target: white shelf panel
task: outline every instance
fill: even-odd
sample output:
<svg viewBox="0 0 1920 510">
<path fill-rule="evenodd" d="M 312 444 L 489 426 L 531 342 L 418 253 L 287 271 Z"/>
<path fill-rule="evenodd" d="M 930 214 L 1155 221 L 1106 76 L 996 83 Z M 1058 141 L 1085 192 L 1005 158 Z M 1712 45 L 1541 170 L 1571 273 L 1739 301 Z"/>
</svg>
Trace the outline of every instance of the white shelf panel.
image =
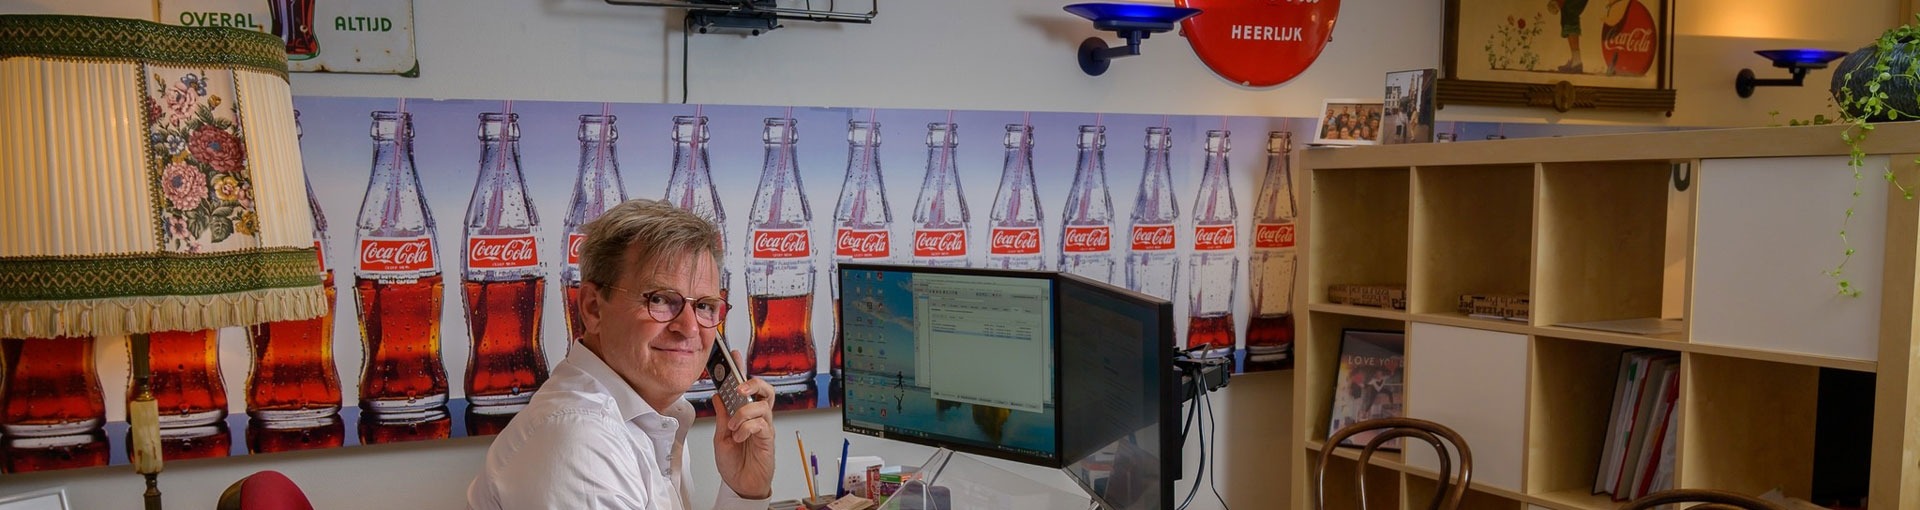
<svg viewBox="0 0 1920 510">
<path fill-rule="evenodd" d="M 1847 241 L 1855 252 L 1844 268 L 1844 277 L 1861 289 L 1858 298 L 1839 295 L 1835 282 L 1823 273 L 1838 265 L 1845 252 L 1839 234 L 1855 183 L 1844 157 L 1767 158 L 1704 160 L 1699 169 L 1691 341 L 1696 343 L 1869 361 L 1877 361 L 1886 224 L 1887 184 L 1882 177 L 1890 160 L 1885 155 L 1866 158 L 1860 196 L 1847 230 Z"/>
</svg>

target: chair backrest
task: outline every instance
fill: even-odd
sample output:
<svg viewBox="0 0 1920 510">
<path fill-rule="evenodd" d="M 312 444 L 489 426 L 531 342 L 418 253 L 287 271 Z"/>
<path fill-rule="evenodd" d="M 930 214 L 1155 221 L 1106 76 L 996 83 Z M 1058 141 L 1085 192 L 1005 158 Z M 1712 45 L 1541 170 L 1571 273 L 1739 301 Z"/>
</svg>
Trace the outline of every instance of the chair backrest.
<svg viewBox="0 0 1920 510">
<path fill-rule="evenodd" d="M 1458 433 L 1447 427 L 1430 421 L 1412 418 L 1383 418 L 1358 422 L 1336 431 L 1327 441 L 1320 454 L 1315 470 L 1315 510 L 1326 509 L 1326 467 L 1341 443 L 1359 433 L 1375 430 L 1382 431 L 1367 442 L 1361 450 L 1355 472 L 1355 497 L 1361 510 L 1366 510 L 1366 469 L 1370 458 L 1385 442 L 1397 438 L 1419 438 L 1435 448 L 1439 461 L 1439 488 L 1428 506 L 1429 510 L 1453 510 L 1457 508 L 1471 479 L 1471 456 L 1469 446 Z M 1453 460 L 1447 446 L 1449 442 L 1459 454 L 1459 463 L 1457 471 L 1453 469 Z"/>
<path fill-rule="evenodd" d="M 217 503 L 217 510 L 313 510 L 311 503 L 298 486 L 286 476 L 276 471 L 268 470 L 252 474 L 232 484 L 221 496 Z"/>
<path fill-rule="evenodd" d="M 1783 506 L 1754 497 L 1734 492 L 1706 489 L 1672 489 L 1649 494 L 1633 501 L 1624 506 L 1619 510 L 1648 510 L 1661 505 L 1676 503 L 1706 503 L 1690 507 L 1689 510 L 1787 510 Z"/>
</svg>

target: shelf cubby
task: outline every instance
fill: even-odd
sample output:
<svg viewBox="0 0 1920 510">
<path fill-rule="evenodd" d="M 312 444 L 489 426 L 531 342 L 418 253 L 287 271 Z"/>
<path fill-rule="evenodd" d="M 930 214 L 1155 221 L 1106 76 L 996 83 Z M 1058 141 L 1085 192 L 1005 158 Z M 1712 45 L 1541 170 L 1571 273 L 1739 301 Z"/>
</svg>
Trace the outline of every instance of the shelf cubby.
<svg viewBox="0 0 1920 510">
<path fill-rule="evenodd" d="M 1818 367 L 1690 353 L 1683 358 L 1679 457 L 1675 460 L 1679 486 L 1710 488 L 1758 495 L 1777 488 L 1790 497 L 1809 498 L 1813 475 L 1819 377 Z"/>
<path fill-rule="evenodd" d="M 1411 215 L 1410 311 L 1417 314 L 1461 315 L 1456 306 L 1462 294 L 1525 294 L 1529 293 L 1533 220 L 1535 166 L 1531 164 L 1446 167 L 1416 167 L 1413 172 Z"/>
<path fill-rule="evenodd" d="M 1309 258 L 1341 262 L 1337 264 L 1315 264 L 1308 272 L 1308 303 L 1328 303 L 1327 288 L 1335 284 L 1370 284 L 1405 285 L 1407 281 L 1408 243 L 1409 170 L 1405 168 L 1379 168 L 1322 172 L 1313 178 L 1311 202 L 1322 203 L 1310 215 Z"/>
<path fill-rule="evenodd" d="M 1304 388 L 1305 401 L 1295 404 L 1303 406 L 1309 421 L 1303 429 L 1305 441 L 1324 442 L 1330 434 L 1329 423 L 1334 388 L 1337 384 L 1338 358 L 1341 350 L 1342 332 L 1347 329 L 1405 331 L 1407 324 L 1403 321 L 1364 316 L 1309 311 L 1312 326 L 1307 330 L 1306 345 L 1301 346 L 1299 359 L 1296 363 L 1296 372 L 1310 375 L 1301 381 L 1312 387 Z"/>
<path fill-rule="evenodd" d="M 1335 456 L 1330 460 L 1325 478 L 1325 510 L 1363 510 L 1355 500 L 1354 495 L 1358 493 L 1355 476 L 1357 461 L 1348 458 Z M 1398 508 L 1401 500 L 1401 472 L 1379 466 L 1371 465 L 1366 467 L 1365 481 L 1367 508 Z M 1312 465 L 1316 465 L 1318 457 L 1310 455 L 1308 462 Z M 1313 482 L 1313 475 L 1311 470 L 1308 474 L 1309 485 Z M 1310 502 L 1314 495 L 1310 493 L 1306 495 Z"/>
<path fill-rule="evenodd" d="M 1591 495 L 1602 457 L 1623 355 L 1633 346 L 1551 337 L 1535 337 L 1532 351 L 1532 390 L 1529 395 L 1527 493 L 1552 496 L 1545 499 L 1581 504 L 1609 500 L 1607 495 Z"/>
<path fill-rule="evenodd" d="M 1405 504 L 1404 508 L 1408 510 L 1424 510 L 1439 491 L 1439 483 L 1424 473 L 1406 475 Z M 1471 486 L 1465 493 L 1457 508 L 1479 510 L 1521 510 L 1525 507 L 1523 502 L 1480 490 Z"/>
<path fill-rule="evenodd" d="M 1535 250 L 1536 294 L 1531 301 L 1534 324 L 1542 326 L 1578 322 L 1662 317 L 1665 296 L 1670 162 L 1664 161 L 1549 163 L 1541 164 Z"/>
</svg>

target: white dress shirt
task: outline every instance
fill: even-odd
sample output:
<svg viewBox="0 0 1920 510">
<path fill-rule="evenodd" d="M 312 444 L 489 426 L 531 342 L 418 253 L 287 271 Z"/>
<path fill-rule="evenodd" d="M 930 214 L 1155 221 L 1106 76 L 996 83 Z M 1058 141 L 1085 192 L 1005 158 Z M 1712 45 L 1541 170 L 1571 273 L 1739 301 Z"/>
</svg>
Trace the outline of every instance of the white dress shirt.
<svg viewBox="0 0 1920 510">
<path fill-rule="evenodd" d="M 530 401 L 495 439 L 489 449 L 483 468 L 466 492 L 470 509 L 626 509 L 691 510 L 685 450 L 688 432 L 695 414 L 690 403 L 681 399 L 662 413 L 649 406 L 612 368 L 577 341 Z M 768 500 L 744 500 L 721 482 L 713 508 L 717 510 L 766 510 Z"/>
</svg>

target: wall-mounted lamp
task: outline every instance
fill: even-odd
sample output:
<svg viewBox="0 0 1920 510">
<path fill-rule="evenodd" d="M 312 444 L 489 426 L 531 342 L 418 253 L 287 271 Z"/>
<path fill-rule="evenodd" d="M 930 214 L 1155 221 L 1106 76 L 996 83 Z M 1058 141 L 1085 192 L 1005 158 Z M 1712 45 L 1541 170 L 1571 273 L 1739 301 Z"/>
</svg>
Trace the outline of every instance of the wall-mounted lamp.
<svg viewBox="0 0 1920 510">
<path fill-rule="evenodd" d="M 1126 40 L 1126 46 L 1110 48 L 1104 40 L 1096 37 L 1087 39 L 1079 46 L 1078 61 L 1082 70 L 1089 75 L 1102 75 L 1109 67 L 1112 59 L 1140 54 L 1140 42 L 1151 34 L 1172 30 L 1176 23 L 1200 13 L 1199 9 L 1147 4 L 1119 3 L 1080 3 L 1064 6 L 1066 11 L 1092 21 L 1096 29 L 1114 32 Z"/>
<path fill-rule="evenodd" d="M 1750 97 L 1757 86 L 1801 86 L 1808 70 L 1825 68 L 1829 62 L 1845 56 L 1847 52 L 1815 49 L 1781 49 L 1779 50 L 1762 50 L 1754 52 L 1772 61 L 1774 67 L 1789 69 L 1792 75 L 1791 79 L 1757 79 L 1752 69 L 1742 69 L 1736 78 L 1736 91 L 1741 98 Z"/>
</svg>

